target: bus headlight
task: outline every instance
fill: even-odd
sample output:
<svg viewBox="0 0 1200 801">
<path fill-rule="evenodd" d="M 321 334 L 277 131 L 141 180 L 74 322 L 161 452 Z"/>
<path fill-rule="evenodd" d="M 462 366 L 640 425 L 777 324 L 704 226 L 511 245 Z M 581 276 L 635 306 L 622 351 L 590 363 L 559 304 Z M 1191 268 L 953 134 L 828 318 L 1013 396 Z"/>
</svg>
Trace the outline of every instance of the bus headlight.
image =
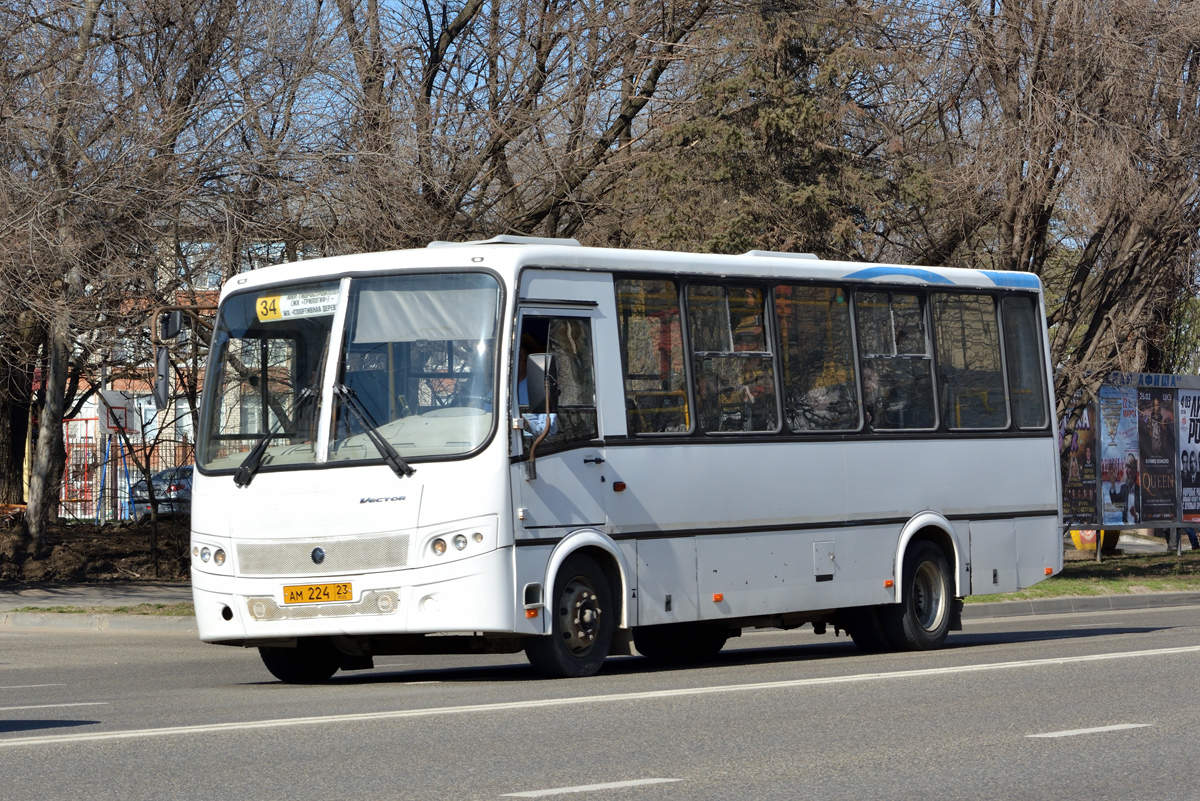
<svg viewBox="0 0 1200 801">
<path fill-rule="evenodd" d="M 217 549 L 213 555 L 213 561 L 216 566 L 221 566 L 225 563 L 226 559 L 226 555 L 223 549 Z"/>
<path fill-rule="evenodd" d="M 207 546 L 201 550 L 200 554 L 200 558 L 202 562 L 206 563 L 210 560 L 211 553 L 209 548 Z"/>
<path fill-rule="evenodd" d="M 453 543 L 457 550 L 462 551 L 467 545 L 467 540 L 466 536 L 462 534 L 457 534 L 453 539 Z"/>
<path fill-rule="evenodd" d="M 447 546 L 444 539 L 439 538 L 432 541 L 432 549 L 436 555 L 441 556 L 446 552 Z"/>
</svg>

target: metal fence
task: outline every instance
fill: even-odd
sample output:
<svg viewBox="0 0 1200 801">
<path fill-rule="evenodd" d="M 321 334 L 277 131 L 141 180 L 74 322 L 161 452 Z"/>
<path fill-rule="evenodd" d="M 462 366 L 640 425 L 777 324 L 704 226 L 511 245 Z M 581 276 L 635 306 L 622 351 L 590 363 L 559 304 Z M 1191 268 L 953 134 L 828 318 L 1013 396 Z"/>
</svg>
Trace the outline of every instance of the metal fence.
<svg viewBox="0 0 1200 801">
<path fill-rule="evenodd" d="M 64 438 L 66 461 L 59 510 L 60 517 L 69 520 L 96 522 L 133 519 L 139 515 L 130 500 L 132 486 L 145 478 L 138 465 L 149 460 L 149 471 L 151 475 L 167 468 L 192 464 L 194 459 L 194 444 L 190 441 L 159 438 L 144 442 L 135 435 L 131 440 L 132 453 L 121 437 L 101 435 L 98 418 L 76 418 L 64 421 Z"/>
</svg>

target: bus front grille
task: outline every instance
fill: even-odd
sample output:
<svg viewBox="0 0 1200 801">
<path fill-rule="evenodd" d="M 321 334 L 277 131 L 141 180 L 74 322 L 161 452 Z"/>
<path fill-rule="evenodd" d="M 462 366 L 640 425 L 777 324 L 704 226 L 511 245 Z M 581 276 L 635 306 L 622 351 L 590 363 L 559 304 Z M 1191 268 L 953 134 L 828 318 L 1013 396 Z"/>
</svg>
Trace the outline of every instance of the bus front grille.
<svg viewBox="0 0 1200 801">
<path fill-rule="evenodd" d="M 244 576 L 278 576 L 331 575 L 402 568 L 408 564 L 409 534 L 389 534 L 382 535 L 294 540 L 283 542 L 242 542 L 237 544 L 237 571 Z"/>
</svg>

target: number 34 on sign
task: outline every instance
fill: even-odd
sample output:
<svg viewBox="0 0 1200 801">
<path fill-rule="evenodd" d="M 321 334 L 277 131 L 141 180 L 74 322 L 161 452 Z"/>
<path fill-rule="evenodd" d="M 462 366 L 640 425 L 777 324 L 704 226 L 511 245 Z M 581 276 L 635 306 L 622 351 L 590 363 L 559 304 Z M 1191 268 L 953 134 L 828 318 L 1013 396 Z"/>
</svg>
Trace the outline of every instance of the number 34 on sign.
<svg viewBox="0 0 1200 801">
<path fill-rule="evenodd" d="M 255 308 L 259 322 L 263 322 L 333 315 L 336 310 L 340 290 L 336 289 L 299 292 L 260 296 L 256 299 Z"/>
</svg>

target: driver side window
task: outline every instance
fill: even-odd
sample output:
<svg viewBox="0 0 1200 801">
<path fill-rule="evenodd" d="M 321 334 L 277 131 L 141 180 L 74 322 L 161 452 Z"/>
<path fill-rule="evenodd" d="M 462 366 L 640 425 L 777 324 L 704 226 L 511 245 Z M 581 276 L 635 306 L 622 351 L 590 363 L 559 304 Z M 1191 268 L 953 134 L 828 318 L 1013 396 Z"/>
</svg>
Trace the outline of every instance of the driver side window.
<svg viewBox="0 0 1200 801">
<path fill-rule="evenodd" d="M 540 447 L 590 441 L 598 437 L 593 360 L 590 319 L 575 317 L 527 317 L 523 318 L 519 337 L 518 358 L 516 367 L 518 412 L 526 421 L 523 439 L 527 446 L 548 424 L 550 432 Z M 528 355 L 546 352 L 554 356 L 557 374 L 557 410 L 551 415 L 530 408 L 526 374 Z"/>
</svg>

